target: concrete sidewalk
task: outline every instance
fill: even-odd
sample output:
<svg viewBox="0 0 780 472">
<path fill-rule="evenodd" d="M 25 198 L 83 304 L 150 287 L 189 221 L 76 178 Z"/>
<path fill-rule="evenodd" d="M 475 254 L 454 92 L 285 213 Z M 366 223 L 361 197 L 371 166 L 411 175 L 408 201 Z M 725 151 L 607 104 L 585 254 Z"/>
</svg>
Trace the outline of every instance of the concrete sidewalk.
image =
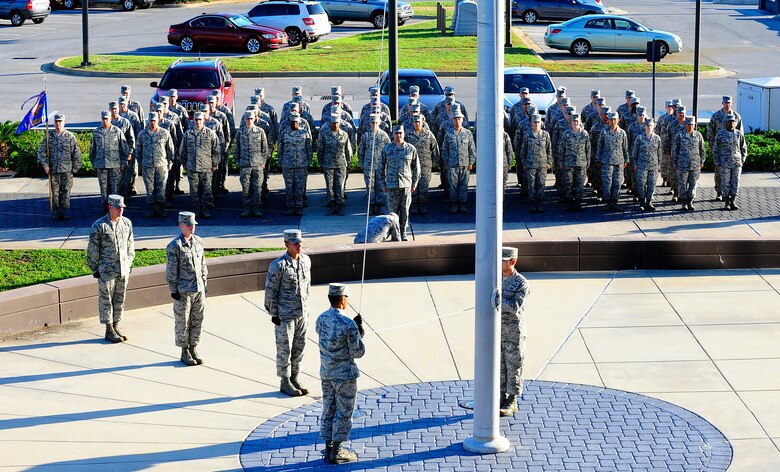
<svg viewBox="0 0 780 472">
<path fill-rule="evenodd" d="M 626 195 L 621 200 L 622 212 L 606 212 L 586 193 L 586 212 L 567 213 L 563 204 L 555 203 L 552 176 L 547 183 L 547 211 L 543 214 L 532 214 L 521 200 L 514 175 L 510 177 L 504 203 L 504 235 L 509 238 L 571 239 L 601 237 L 613 238 L 758 239 L 780 237 L 780 178 L 774 173 L 743 173 L 739 212 L 721 211 L 721 202 L 714 202 L 713 175 L 705 172 L 701 178 L 696 212 L 680 212 L 679 205 L 670 203 L 669 188 L 657 188 L 656 199 L 658 211 L 644 214 Z M 347 216 L 326 216 L 324 180 L 320 174 L 310 174 L 308 181 L 309 206 L 302 217 L 285 216 L 283 182 L 280 175 L 274 173 L 269 180 L 271 195 L 261 218 L 240 218 L 241 204 L 240 184 L 236 176 L 229 176 L 227 186 L 231 193 L 217 199 L 213 219 L 200 221 L 198 232 L 211 248 L 281 247 L 280 233 L 287 228 L 301 228 L 309 246 L 335 246 L 351 243 L 355 234 L 367 223 L 362 174 L 352 174 L 348 181 Z M 73 193 L 73 219 L 69 222 L 52 222 L 48 215 L 47 180 L 24 178 L 0 179 L 0 249 L 37 248 L 85 249 L 91 223 L 100 216 L 97 178 L 76 178 Z M 415 241 L 474 241 L 475 214 L 449 215 L 443 190 L 432 190 L 429 216 L 411 215 L 410 221 Z M 162 248 L 177 232 L 175 210 L 170 210 L 164 219 L 143 217 L 146 209 L 142 182 L 137 182 L 139 195 L 130 201 L 126 214 L 134 223 L 137 248 Z M 187 194 L 174 200 L 176 209 L 189 210 L 191 201 Z M 472 175 L 469 202 L 473 212 L 475 175 Z M 439 184 L 438 176 L 434 175 L 432 188 Z M 186 178 L 181 184 L 187 190 Z"/>
</svg>

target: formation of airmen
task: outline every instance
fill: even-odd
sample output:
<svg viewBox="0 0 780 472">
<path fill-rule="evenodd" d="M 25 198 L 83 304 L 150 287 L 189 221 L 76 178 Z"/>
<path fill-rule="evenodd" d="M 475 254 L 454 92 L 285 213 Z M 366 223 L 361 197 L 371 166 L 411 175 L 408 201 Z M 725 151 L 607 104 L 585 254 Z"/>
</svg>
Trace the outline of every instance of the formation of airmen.
<svg viewBox="0 0 780 472">
<path fill-rule="evenodd" d="M 181 191 L 182 168 L 186 170 L 193 212 L 199 217 L 210 218 L 215 199 L 227 192 L 225 184 L 231 152 L 239 169 L 243 206 L 242 217 L 259 217 L 268 193 L 268 174 L 272 154 L 276 151 L 284 180 L 287 215 L 302 215 L 307 203 L 308 170 L 316 154 L 326 185 L 328 215 L 344 215 L 349 162 L 356 156 L 364 179 L 370 215 L 393 211 L 400 218 L 401 240 L 405 240 L 409 214 L 427 214 L 432 170 L 437 164 L 441 169 L 441 184 L 452 213 L 468 213 L 468 180 L 476 161 L 475 137 L 467 127 L 469 114 L 452 87 L 446 87 L 444 99 L 431 110 L 419 100 L 419 87 L 410 86 L 408 103 L 400 111 L 397 123 L 392 125 L 388 107 L 381 102 L 377 87 L 371 87 L 369 100 L 357 115 L 343 97 L 341 86 L 331 87 L 331 100 L 321 109 L 319 130 L 315 125 L 312 106 L 303 100 L 302 87 L 294 86 L 279 115 L 266 101 L 264 88 L 256 88 L 237 126 L 231 110 L 223 104 L 216 90 L 191 118 L 173 89 L 153 103 L 148 116 L 131 95 L 130 86 L 122 86 L 118 100 L 109 102 L 92 137 L 89 158 L 97 174 L 103 210 L 111 193 L 130 199 L 136 192 L 135 175 L 142 175 L 149 217 L 161 217 Z M 642 211 L 655 211 L 653 201 L 659 174 L 663 185 L 671 188 L 672 201 L 680 203 L 683 210 L 693 210 L 698 179 L 706 155 L 703 136 L 679 99 L 666 100 L 666 114 L 654 121 L 632 89 L 626 91 L 625 102 L 613 110 L 597 90 L 591 90 L 591 101 L 579 112 L 566 95 L 566 87 L 558 87 L 554 105 L 540 111 L 530 97 L 528 89 L 521 89 L 520 99 L 505 116 L 502 159 L 505 187 L 509 170 L 515 162 L 519 187 L 532 212 L 544 212 L 547 172 L 554 174 L 557 199 L 571 211 L 582 211 L 586 188 L 591 188 L 596 201 L 605 203 L 605 210 L 617 210 L 622 187 L 626 189 Z M 706 135 L 715 159 L 717 200 L 725 201 L 724 209 L 735 210 L 741 168 L 747 154 L 740 116 L 732 108 L 732 98 L 724 95 L 722 107 L 711 118 Z M 82 165 L 74 135 L 65 129 L 65 116 L 57 114 L 54 127 L 39 148 L 39 161 L 52 176 L 53 219 L 70 219 L 70 191 L 73 175 Z"/>
</svg>

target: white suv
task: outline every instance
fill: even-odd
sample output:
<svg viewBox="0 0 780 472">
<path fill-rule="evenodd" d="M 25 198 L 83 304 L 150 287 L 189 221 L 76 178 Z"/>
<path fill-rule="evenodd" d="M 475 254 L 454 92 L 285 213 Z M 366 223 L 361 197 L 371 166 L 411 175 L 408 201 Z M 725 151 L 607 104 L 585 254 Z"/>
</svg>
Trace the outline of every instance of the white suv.
<svg viewBox="0 0 780 472">
<path fill-rule="evenodd" d="M 315 1 L 271 0 L 260 3 L 251 9 L 246 15 L 253 22 L 262 25 L 274 27 L 285 31 L 288 36 L 288 45 L 293 46 L 299 45 L 305 37 L 308 42 L 315 42 L 322 36 L 330 33 L 331 31 L 328 15 L 320 3 Z"/>
</svg>

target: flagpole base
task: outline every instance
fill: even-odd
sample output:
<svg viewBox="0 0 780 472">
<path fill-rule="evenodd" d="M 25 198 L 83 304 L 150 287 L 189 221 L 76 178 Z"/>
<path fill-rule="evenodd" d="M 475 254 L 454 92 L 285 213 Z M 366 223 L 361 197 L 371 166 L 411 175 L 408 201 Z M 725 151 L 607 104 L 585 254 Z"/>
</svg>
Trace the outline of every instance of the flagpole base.
<svg viewBox="0 0 780 472">
<path fill-rule="evenodd" d="M 493 454 L 507 451 L 511 446 L 511 445 L 508 439 L 502 436 L 498 436 L 493 438 L 478 438 L 473 436 L 464 440 L 463 445 L 464 449 L 470 452 L 481 454 Z"/>
</svg>

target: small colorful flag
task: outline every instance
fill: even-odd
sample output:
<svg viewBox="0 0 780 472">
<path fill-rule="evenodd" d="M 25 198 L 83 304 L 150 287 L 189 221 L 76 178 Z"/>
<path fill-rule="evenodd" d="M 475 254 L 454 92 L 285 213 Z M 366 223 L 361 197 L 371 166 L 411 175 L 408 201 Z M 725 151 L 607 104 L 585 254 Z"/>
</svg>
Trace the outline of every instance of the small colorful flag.
<svg viewBox="0 0 780 472">
<path fill-rule="evenodd" d="M 16 132 L 16 136 L 44 122 L 48 123 L 47 102 L 47 92 L 43 91 L 38 95 L 31 97 L 22 104 L 21 109 L 23 110 L 26 104 L 31 100 L 35 99 L 35 103 L 22 120 Z"/>
</svg>

